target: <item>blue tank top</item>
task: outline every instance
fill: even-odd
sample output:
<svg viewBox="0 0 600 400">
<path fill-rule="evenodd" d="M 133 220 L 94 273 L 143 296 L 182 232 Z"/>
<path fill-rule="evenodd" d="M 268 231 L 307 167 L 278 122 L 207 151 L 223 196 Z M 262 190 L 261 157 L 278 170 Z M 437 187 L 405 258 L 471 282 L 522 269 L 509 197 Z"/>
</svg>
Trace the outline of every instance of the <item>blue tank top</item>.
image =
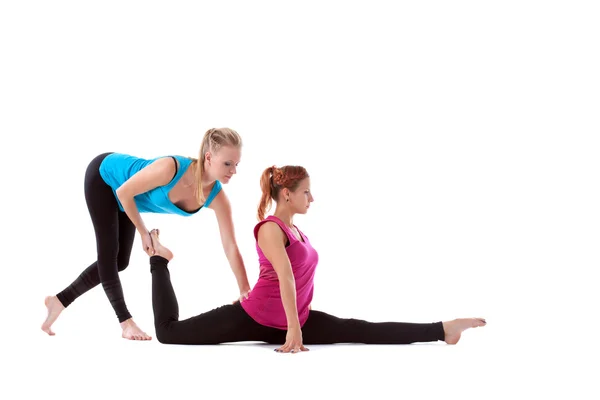
<svg viewBox="0 0 600 400">
<path fill-rule="evenodd" d="M 134 197 L 135 202 L 139 212 L 157 213 L 166 214 L 177 214 L 183 216 L 190 216 L 195 214 L 203 207 L 208 207 L 214 198 L 222 188 L 220 181 L 216 181 L 211 191 L 204 204 L 200 209 L 190 212 L 181 209 L 171 202 L 168 196 L 169 192 L 181 178 L 193 160 L 191 158 L 175 155 L 173 157 L 177 159 L 179 166 L 175 177 L 166 185 L 157 187 L 145 193 L 140 194 Z M 113 153 L 104 158 L 100 166 L 99 171 L 102 178 L 112 189 L 118 204 L 120 210 L 124 211 L 121 203 L 116 195 L 116 190 L 133 175 L 156 160 L 163 157 L 158 157 L 151 159 L 146 159 L 120 153 Z"/>
</svg>

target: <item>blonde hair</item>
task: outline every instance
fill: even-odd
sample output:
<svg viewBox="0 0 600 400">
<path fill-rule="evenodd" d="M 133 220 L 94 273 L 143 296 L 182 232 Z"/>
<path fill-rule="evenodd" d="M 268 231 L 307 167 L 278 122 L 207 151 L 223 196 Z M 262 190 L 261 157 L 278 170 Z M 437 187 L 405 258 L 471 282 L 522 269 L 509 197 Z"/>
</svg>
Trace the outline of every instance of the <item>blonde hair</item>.
<svg viewBox="0 0 600 400">
<path fill-rule="evenodd" d="M 217 153 L 223 146 L 231 146 L 240 148 L 242 145 L 242 140 L 240 136 L 235 130 L 228 128 L 210 128 L 204 135 L 199 153 L 199 157 L 192 162 L 192 166 L 197 182 L 196 198 L 199 204 L 204 204 L 205 200 L 203 189 L 202 179 L 205 172 L 204 166 L 206 153 L 209 152 L 213 154 Z"/>
</svg>

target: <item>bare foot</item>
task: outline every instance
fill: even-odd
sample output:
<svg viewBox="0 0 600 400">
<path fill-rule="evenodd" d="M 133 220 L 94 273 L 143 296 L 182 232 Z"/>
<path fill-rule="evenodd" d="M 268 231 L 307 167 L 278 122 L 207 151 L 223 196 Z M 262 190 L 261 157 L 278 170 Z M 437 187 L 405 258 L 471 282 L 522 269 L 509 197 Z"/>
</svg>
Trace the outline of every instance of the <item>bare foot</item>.
<svg viewBox="0 0 600 400">
<path fill-rule="evenodd" d="M 173 257 L 173 255 L 171 251 L 160 243 L 159 238 L 159 230 L 157 229 L 153 229 L 150 233 L 151 238 L 153 243 L 153 245 L 155 252 L 154 256 L 155 255 L 161 256 L 169 261 L 171 261 Z"/>
<path fill-rule="evenodd" d="M 140 329 L 134 321 L 131 318 L 125 321 L 120 324 L 123 330 L 122 335 L 123 338 L 131 340 L 151 340 L 152 338 Z"/>
<path fill-rule="evenodd" d="M 65 308 L 56 296 L 47 296 L 45 299 L 45 305 L 47 308 L 48 316 L 40 328 L 50 336 L 56 335 L 51 329 L 52 324 L 53 324 L 60 314 Z"/>
<path fill-rule="evenodd" d="M 467 329 L 472 328 L 481 327 L 486 325 L 485 319 L 481 318 L 462 318 L 460 319 L 455 319 L 451 321 L 443 322 L 443 327 L 445 334 L 445 339 L 444 339 L 447 344 L 455 344 L 459 341 L 461 337 L 461 333 Z"/>
</svg>

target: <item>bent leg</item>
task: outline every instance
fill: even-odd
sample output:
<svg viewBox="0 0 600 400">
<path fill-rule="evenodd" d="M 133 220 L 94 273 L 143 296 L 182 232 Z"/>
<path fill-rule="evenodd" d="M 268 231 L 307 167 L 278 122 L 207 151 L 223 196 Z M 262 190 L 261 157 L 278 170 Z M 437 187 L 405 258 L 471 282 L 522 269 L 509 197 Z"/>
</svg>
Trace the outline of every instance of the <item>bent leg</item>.
<svg viewBox="0 0 600 400">
<path fill-rule="evenodd" d="M 98 272 L 98 264 L 96 260 L 88 267 L 68 286 L 56 295 L 61 304 L 66 308 L 80 296 L 96 286 L 100 283 L 100 278 Z M 107 186 L 101 179 L 99 172 L 99 168 L 103 160 L 110 153 L 105 153 L 96 157 L 91 161 L 86 169 L 84 187 L 86 201 L 95 230 L 94 214 L 98 213 L 90 203 L 91 198 L 100 196 L 103 200 L 107 200 L 106 191 L 102 186 Z M 99 208 L 103 209 L 101 203 Z M 108 200 L 110 203 L 110 196 Z"/>
<path fill-rule="evenodd" d="M 431 342 L 444 340 L 444 330 L 442 322 L 430 323 L 379 322 L 369 322 L 364 320 L 339 318 L 320 311 L 311 310 L 308 318 L 302 329 L 303 335 L 303 341 L 305 345 L 314 344 L 353 343 L 372 344 L 408 344 L 416 342 Z"/>
<path fill-rule="evenodd" d="M 130 319 L 131 315 L 128 310 L 125 301 L 122 286 L 118 274 L 119 270 L 118 261 L 121 244 L 123 244 L 124 255 L 123 259 L 128 262 L 132 243 L 135 235 L 129 225 L 133 225 L 129 220 L 122 217 L 112 189 L 104 181 L 99 172 L 100 164 L 107 154 L 103 154 L 95 158 L 87 168 L 85 178 L 85 198 L 94 228 L 97 248 L 97 261 L 90 266 L 68 287 L 56 296 L 65 307 L 82 294 L 101 283 L 106 294 L 120 322 Z M 121 222 L 127 226 L 120 227 Z M 121 233 L 125 233 L 124 237 L 120 237 Z"/>
<path fill-rule="evenodd" d="M 263 326 L 254 321 L 244 310 L 239 303 L 231 305 L 225 305 L 199 315 L 180 321 L 178 303 L 172 284 L 168 267 L 168 261 L 164 256 L 150 256 L 150 261 L 152 277 L 152 300 L 155 322 L 156 336 L 160 343 L 171 344 L 193 344 L 202 345 L 246 341 L 278 342 L 285 339 L 285 331 Z"/>
<path fill-rule="evenodd" d="M 87 268 L 67 287 L 56 295 L 46 297 L 45 302 L 48 312 L 47 318 L 42 325 L 42 330 L 53 336 L 54 334 L 51 327 L 62 311 L 80 296 L 102 282 L 106 293 L 118 317 L 121 322 L 131 317 L 125 305 L 121 285 L 118 279 L 118 271 L 117 258 L 128 261 L 134 234 L 126 235 L 118 235 L 122 232 L 131 231 L 128 226 L 121 226 L 120 222 L 118 206 L 111 189 L 102 179 L 99 173 L 100 164 L 109 153 L 105 153 L 94 158 L 87 167 L 85 178 L 85 195 L 86 201 L 94 227 L 97 241 L 98 261 L 93 263 Z M 118 256 L 120 246 L 126 251 L 122 256 Z M 133 225 L 130 221 L 126 221 L 131 225 Z"/>
</svg>

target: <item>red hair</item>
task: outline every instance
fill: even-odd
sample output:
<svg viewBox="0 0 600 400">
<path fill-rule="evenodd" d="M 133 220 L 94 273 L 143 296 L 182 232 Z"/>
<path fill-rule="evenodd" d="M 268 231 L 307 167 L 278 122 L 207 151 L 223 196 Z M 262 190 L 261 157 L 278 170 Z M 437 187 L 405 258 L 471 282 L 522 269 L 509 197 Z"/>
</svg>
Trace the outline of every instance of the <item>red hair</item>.
<svg viewBox="0 0 600 400">
<path fill-rule="evenodd" d="M 272 206 L 272 200 L 277 201 L 280 191 L 285 188 L 293 192 L 297 189 L 301 181 L 309 176 L 305 168 L 301 166 L 286 166 L 279 168 L 273 166 L 265 169 L 261 175 L 260 184 L 262 192 L 261 198 L 257 212 L 257 217 L 259 221 L 263 221 L 266 211 Z"/>
</svg>

